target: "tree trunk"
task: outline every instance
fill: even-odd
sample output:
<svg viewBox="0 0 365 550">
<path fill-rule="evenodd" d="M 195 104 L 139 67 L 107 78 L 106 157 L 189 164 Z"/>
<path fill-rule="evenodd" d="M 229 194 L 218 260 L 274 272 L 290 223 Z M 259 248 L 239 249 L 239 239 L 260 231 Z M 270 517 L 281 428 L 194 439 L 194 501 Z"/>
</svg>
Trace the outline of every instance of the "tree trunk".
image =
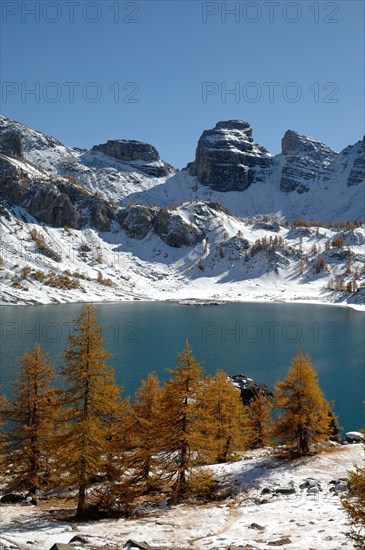
<svg viewBox="0 0 365 550">
<path fill-rule="evenodd" d="M 77 517 L 79 518 L 85 516 L 86 510 L 86 488 L 85 484 L 81 484 L 79 488 L 78 498 L 78 502 L 76 516 Z"/>
</svg>

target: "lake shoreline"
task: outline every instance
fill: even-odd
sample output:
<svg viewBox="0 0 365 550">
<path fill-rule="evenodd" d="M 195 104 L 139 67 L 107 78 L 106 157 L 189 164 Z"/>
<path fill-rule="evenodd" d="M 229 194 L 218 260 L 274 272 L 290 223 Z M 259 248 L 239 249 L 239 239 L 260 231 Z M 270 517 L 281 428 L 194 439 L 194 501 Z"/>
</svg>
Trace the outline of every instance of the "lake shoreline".
<svg viewBox="0 0 365 550">
<path fill-rule="evenodd" d="M 54 301 L 48 302 L 39 301 L 20 303 L 15 303 L 0 301 L 0 308 L 5 307 L 43 306 L 92 303 L 93 304 L 112 304 L 138 302 L 153 303 L 157 302 L 166 303 L 171 303 L 195 307 L 198 306 L 220 306 L 230 304 L 258 303 L 273 304 L 299 304 L 316 305 L 347 308 L 360 312 L 365 313 L 365 304 L 360 304 L 345 302 L 334 302 L 326 300 L 311 298 L 303 298 L 295 296 L 291 299 L 281 299 L 275 295 L 264 297 L 251 297 L 247 296 L 242 299 L 236 297 L 230 298 L 216 298 L 212 299 L 208 298 L 186 297 L 182 298 L 164 298 L 158 297 L 154 298 L 148 297 L 139 298 L 132 296 L 119 299 L 97 299 L 93 298 L 86 300 Z"/>
</svg>

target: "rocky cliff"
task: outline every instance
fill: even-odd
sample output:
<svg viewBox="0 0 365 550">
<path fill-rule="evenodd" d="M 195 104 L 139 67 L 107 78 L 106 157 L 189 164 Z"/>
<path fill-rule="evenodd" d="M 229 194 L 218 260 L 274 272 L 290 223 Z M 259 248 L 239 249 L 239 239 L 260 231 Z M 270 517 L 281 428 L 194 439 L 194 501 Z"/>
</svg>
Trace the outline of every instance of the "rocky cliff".
<svg viewBox="0 0 365 550">
<path fill-rule="evenodd" d="M 100 152 L 123 163 L 127 163 L 139 170 L 151 176 L 160 178 L 168 175 L 174 173 L 174 168 L 170 165 L 161 160 L 158 152 L 155 147 L 149 144 L 133 140 L 109 140 L 106 144 L 95 145 L 90 152 Z"/>
<path fill-rule="evenodd" d="M 326 190 L 336 182 L 351 187 L 365 182 L 365 138 L 354 145 L 346 148 L 341 152 L 337 153 L 321 142 L 292 130 L 287 131 L 282 140 L 282 152 L 274 157 L 263 147 L 254 143 L 250 123 L 238 120 L 218 122 L 214 129 L 204 131 L 199 140 L 194 161 L 188 165 L 188 173 L 197 178 L 200 184 L 218 192 L 237 191 L 245 191 L 253 184 L 263 182 L 270 183 L 273 190 L 278 189 L 286 194 L 294 192 L 299 195 L 320 189 Z"/>
<path fill-rule="evenodd" d="M 196 176 L 200 183 L 217 191 L 242 191 L 248 188 L 253 181 L 262 179 L 263 169 L 269 168 L 271 156 L 265 149 L 253 142 L 252 129 L 249 123 L 238 120 L 231 120 L 217 123 L 214 129 L 204 131 L 198 142 L 195 161 L 189 168 L 191 174 Z"/>
<path fill-rule="evenodd" d="M 330 180 L 334 173 L 334 168 L 331 164 L 337 155 L 328 147 L 315 139 L 307 137 L 289 129 L 285 134 L 282 140 L 282 151 L 281 153 L 283 165 L 280 180 L 280 191 L 289 192 L 295 191 L 300 194 L 308 192 L 312 186 L 324 181 L 326 182 Z"/>
</svg>

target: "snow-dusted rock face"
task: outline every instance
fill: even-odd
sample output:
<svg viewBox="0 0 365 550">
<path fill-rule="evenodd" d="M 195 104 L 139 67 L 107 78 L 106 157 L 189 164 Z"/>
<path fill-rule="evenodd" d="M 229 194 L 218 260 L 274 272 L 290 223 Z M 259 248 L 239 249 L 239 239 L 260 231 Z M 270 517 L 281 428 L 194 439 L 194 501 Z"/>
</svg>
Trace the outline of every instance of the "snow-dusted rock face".
<svg viewBox="0 0 365 550">
<path fill-rule="evenodd" d="M 333 174 L 333 169 L 330 164 L 336 156 L 336 153 L 322 143 L 314 139 L 300 134 L 289 129 L 285 134 L 282 140 L 282 150 L 283 164 L 280 181 L 280 187 L 281 191 L 288 192 L 296 191 L 300 194 L 308 192 L 312 185 L 316 185 L 319 181 L 328 180 Z"/>
<path fill-rule="evenodd" d="M 248 188 L 258 175 L 255 173 L 261 169 L 269 167 L 271 157 L 265 149 L 253 142 L 251 127 L 249 123 L 238 120 L 218 122 L 214 129 L 204 131 L 198 142 L 195 161 L 190 167 L 190 173 L 196 176 L 200 183 L 217 191 L 242 191 Z"/>
<path fill-rule="evenodd" d="M 29 185 L 30 179 L 28 175 L 24 172 L 6 156 L 0 155 L 0 199 L 9 201 L 15 204 L 21 204 L 25 197 L 26 191 Z"/>
<path fill-rule="evenodd" d="M 121 225 L 129 237 L 140 240 L 144 239 L 153 227 L 153 222 L 156 216 L 158 209 L 142 205 L 132 205 L 122 210 L 121 210 L 118 217 Z"/>
<path fill-rule="evenodd" d="M 180 248 L 184 246 L 193 246 L 202 241 L 205 236 L 204 232 L 194 224 L 187 221 L 179 214 L 175 212 L 172 212 L 165 208 L 162 208 L 159 212 L 154 223 L 154 228 L 157 235 L 167 244 L 172 247 Z"/>
<path fill-rule="evenodd" d="M 68 227 L 78 229 L 85 225 L 89 224 L 101 231 L 108 231 L 112 220 L 115 218 L 115 213 L 110 204 L 102 198 L 91 193 L 73 181 L 68 179 L 50 175 L 42 169 L 36 167 L 25 159 L 15 158 L 19 155 L 13 153 L 11 157 L 0 153 L 0 199 L 8 201 L 17 206 L 23 207 L 39 221 L 55 227 Z M 13 132 L 0 133 L 0 145 L 5 151 L 8 143 L 8 134 Z M 12 152 L 16 144 L 17 153 L 22 150 L 22 142 L 16 138 L 11 148 Z"/>
<path fill-rule="evenodd" d="M 354 145 L 352 148 L 354 150 L 355 156 L 347 182 L 347 184 L 349 187 L 357 185 L 364 183 L 365 177 L 365 135 L 363 140 Z"/>
<path fill-rule="evenodd" d="M 0 151 L 2 154 L 21 159 L 23 158 L 24 149 L 23 148 L 23 141 L 20 132 L 13 130 L 9 130 L 1 133 L 0 146 Z"/>
<path fill-rule="evenodd" d="M 100 152 L 115 159 L 124 163 L 129 163 L 138 169 L 151 176 L 158 177 L 164 177 L 175 172 L 172 166 L 162 161 L 156 148 L 149 144 L 133 140 L 109 140 L 106 144 L 95 145 L 90 152 Z"/>
<path fill-rule="evenodd" d="M 141 160 L 149 162 L 157 161 L 161 160 L 157 151 L 152 145 L 134 140 L 110 140 L 104 144 L 96 145 L 91 149 L 94 151 L 100 151 L 119 160 L 128 162 L 137 160 Z"/>
</svg>

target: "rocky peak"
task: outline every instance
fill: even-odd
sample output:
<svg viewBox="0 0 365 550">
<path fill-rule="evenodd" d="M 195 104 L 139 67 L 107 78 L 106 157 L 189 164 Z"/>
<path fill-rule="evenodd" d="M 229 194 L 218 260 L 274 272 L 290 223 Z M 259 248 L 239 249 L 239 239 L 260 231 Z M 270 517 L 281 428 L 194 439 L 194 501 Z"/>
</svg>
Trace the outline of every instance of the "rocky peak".
<svg viewBox="0 0 365 550">
<path fill-rule="evenodd" d="M 191 174 L 196 176 L 201 184 L 208 186 L 217 191 L 241 191 L 250 186 L 254 179 L 257 168 L 267 167 L 270 162 L 270 156 L 266 150 L 253 142 L 252 129 L 249 123 L 241 120 L 219 121 L 214 128 L 204 131 L 198 142 L 195 161 L 189 168 Z"/>
<path fill-rule="evenodd" d="M 331 164 L 337 155 L 334 151 L 322 143 L 313 138 L 302 135 L 292 130 L 288 130 L 285 134 L 282 140 L 282 153 L 284 160 L 280 182 L 280 189 L 285 192 L 290 192 L 295 191 L 300 194 L 308 192 L 314 183 L 331 179 L 332 175 L 332 171 Z"/>
<path fill-rule="evenodd" d="M 287 130 L 285 133 L 281 143 L 283 155 L 293 155 L 303 153 L 314 154 L 318 153 L 327 154 L 335 154 L 334 151 L 324 144 L 318 141 L 313 138 L 300 134 L 298 132 L 291 130 Z"/>
<path fill-rule="evenodd" d="M 156 148 L 150 144 L 134 140 L 124 140 L 108 140 L 105 144 L 95 145 L 90 152 L 100 152 L 108 156 L 116 159 L 124 163 L 130 164 L 151 176 L 158 177 L 162 177 L 174 171 L 170 165 L 162 161 Z"/>
<path fill-rule="evenodd" d="M 124 140 L 108 140 L 105 144 L 95 145 L 92 149 L 92 151 L 99 151 L 118 160 L 128 162 L 137 160 L 150 161 L 148 162 L 161 160 L 156 148 L 149 144 L 133 140 Z"/>
<path fill-rule="evenodd" d="M 246 133 L 251 141 L 252 141 L 252 129 L 249 123 L 241 120 L 230 120 L 226 121 L 221 121 L 217 123 L 214 130 L 220 129 L 223 130 L 227 130 L 240 131 Z"/>
</svg>

